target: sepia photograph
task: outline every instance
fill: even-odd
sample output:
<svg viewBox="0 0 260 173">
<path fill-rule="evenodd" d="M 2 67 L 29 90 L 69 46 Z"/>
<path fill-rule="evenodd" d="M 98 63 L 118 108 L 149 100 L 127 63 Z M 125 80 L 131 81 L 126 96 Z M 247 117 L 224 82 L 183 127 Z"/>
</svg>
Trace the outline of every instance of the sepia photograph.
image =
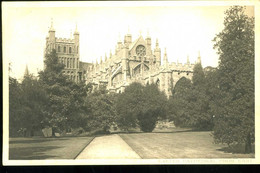
<svg viewBox="0 0 260 173">
<path fill-rule="evenodd" d="M 92 165 L 139 164 L 249 164 L 260 163 L 257 154 L 257 126 L 259 122 L 257 114 L 257 92 L 259 72 L 256 67 L 259 60 L 256 59 L 258 42 L 256 38 L 259 15 L 257 11 L 260 1 L 217 1 L 213 2 L 201 1 L 134 1 L 72 2 L 68 1 L 52 2 L 2 2 L 3 98 L 3 152 L 2 159 L 4 165 Z"/>
</svg>

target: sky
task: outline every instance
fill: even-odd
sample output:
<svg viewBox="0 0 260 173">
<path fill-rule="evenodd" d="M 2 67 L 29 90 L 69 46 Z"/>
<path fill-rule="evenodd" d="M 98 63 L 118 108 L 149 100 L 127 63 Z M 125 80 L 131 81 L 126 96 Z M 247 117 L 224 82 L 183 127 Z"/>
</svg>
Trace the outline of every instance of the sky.
<svg viewBox="0 0 260 173">
<path fill-rule="evenodd" d="M 76 24 L 80 35 L 80 60 L 84 62 L 94 62 L 101 57 L 104 59 L 105 54 L 109 55 L 110 51 L 114 52 L 118 40 L 123 40 L 125 34 L 131 33 L 133 42 L 140 34 L 145 38 L 148 34 L 152 40 L 152 47 L 153 49 L 157 38 L 162 52 L 162 58 L 166 48 L 169 62 L 178 62 L 185 63 L 188 55 L 191 63 L 195 62 L 200 51 L 201 60 L 203 67 L 210 66 L 216 67 L 218 64 L 218 56 L 213 48 L 213 37 L 223 29 L 224 13 L 229 7 L 228 5 L 197 4 L 170 2 L 120 2 L 62 2 L 58 3 L 32 2 L 25 2 L 23 3 L 15 2 L 13 3 L 4 3 L 2 12 L 3 16 L 3 55 L 4 59 L 11 63 L 11 76 L 22 79 L 27 64 L 29 71 L 34 74 L 43 69 L 43 61 L 45 41 L 51 22 L 53 18 L 53 26 L 56 31 L 56 37 L 70 38 L 75 30 Z M 250 16 L 254 16 L 254 7 L 248 6 L 246 12 Z"/>
</svg>

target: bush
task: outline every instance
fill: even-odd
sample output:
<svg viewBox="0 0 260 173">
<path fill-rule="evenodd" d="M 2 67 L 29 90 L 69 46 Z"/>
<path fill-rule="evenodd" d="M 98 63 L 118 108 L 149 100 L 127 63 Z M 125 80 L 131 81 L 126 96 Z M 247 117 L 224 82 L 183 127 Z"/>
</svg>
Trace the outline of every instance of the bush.
<svg viewBox="0 0 260 173">
<path fill-rule="evenodd" d="M 143 86 L 139 83 L 133 83 L 127 87 L 126 86 L 125 92 L 119 95 L 117 102 L 116 108 L 117 112 L 117 123 L 120 129 L 127 130 L 139 126 L 142 131 L 147 132 L 151 132 L 155 128 L 157 120 L 161 117 L 161 118 L 165 118 L 167 97 L 164 93 L 159 91 L 158 87 L 154 84 Z"/>
<path fill-rule="evenodd" d="M 139 116 L 138 117 L 139 125 L 141 130 L 144 132 L 152 132 L 154 129 L 156 125 L 157 119 L 157 115 L 154 115 L 147 113 Z"/>
</svg>

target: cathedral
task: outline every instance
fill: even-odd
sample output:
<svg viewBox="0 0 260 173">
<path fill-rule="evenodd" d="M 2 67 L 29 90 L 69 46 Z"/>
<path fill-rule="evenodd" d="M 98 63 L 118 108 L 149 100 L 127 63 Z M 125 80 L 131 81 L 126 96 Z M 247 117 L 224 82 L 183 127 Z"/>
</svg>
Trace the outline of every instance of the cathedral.
<svg viewBox="0 0 260 173">
<path fill-rule="evenodd" d="M 179 79 L 183 77 L 191 79 L 193 74 L 193 68 L 195 64 L 190 63 L 189 58 L 187 58 L 187 62 L 184 64 L 178 62 L 169 63 L 166 51 L 166 48 L 162 57 L 158 40 L 156 40 L 155 48 L 152 50 L 152 41 L 150 35 L 145 38 L 141 35 L 135 40 L 133 42 L 130 32 L 124 36 L 124 41 L 118 41 L 116 45 L 115 53 L 110 55 L 103 60 L 101 58 L 100 62 L 92 63 L 81 62 L 79 55 L 79 33 L 76 26 L 73 39 L 59 38 L 55 38 L 55 31 L 52 24 L 51 25 L 48 36 L 46 39 L 46 44 L 45 53 L 49 52 L 53 49 L 55 49 L 57 53 L 60 62 L 65 65 L 64 74 L 68 75 L 70 79 L 76 82 L 83 81 L 87 84 L 92 83 L 95 90 L 101 86 L 105 86 L 109 92 L 113 92 L 120 93 L 124 91 L 125 87 L 129 85 L 133 82 L 138 82 L 144 85 L 154 83 L 158 86 L 160 90 L 165 92 L 168 97 L 171 95 L 171 91 Z M 199 55 L 196 63 L 201 63 L 201 59 Z"/>
</svg>

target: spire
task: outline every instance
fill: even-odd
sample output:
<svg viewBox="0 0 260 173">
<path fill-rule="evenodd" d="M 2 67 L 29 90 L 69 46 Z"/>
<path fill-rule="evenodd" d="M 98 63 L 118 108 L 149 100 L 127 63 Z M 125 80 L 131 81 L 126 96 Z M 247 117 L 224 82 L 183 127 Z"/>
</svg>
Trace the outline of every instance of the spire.
<svg viewBox="0 0 260 173">
<path fill-rule="evenodd" d="M 200 50 L 198 53 L 197 63 L 200 64 L 201 62 Z"/>
<path fill-rule="evenodd" d="M 28 65 L 26 63 L 26 66 L 24 76 L 29 76 L 29 74 Z"/>
<path fill-rule="evenodd" d="M 102 55 L 100 58 L 100 63 L 101 65 L 103 61 L 102 60 Z"/>
<path fill-rule="evenodd" d="M 149 31 L 149 29 L 147 29 L 147 38 L 150 38 Z"/>
<path fill-rule="evenodd" d="M 110 48 L 110 57 L 108 58 L 112 58 L 112 52 Z"/>
<path fill-rule="evenodd" d="M 142 36 L 142 30 L 140 30 L 139 33 L 140 35 L 138 36 Z"/>
<path fill-rule="evenodd" d="M 165 47 L 164 60 L 163 58 L 164 61 L 164 65 L 168 64 L 168 61 L 166 48 Z"/>
<path fill-rule="evenodd" d="M 189 55 L 187 55 L 187 64 L 190 64 Z"/>
<path fill-rule="evenodd" d="M 55 31 L 53 25 L 53 18 L 51 18 L 51 26 L 49 30 L 50 31 Z"/>
<path fill-rule="evenodd" d="M 156 40 L 156 48 L 159 48 L 158 37 Z"/>
<path fill-rule="evenodd" d="M 128 24 L 128 35 L 130 35 L 130 28 Z"/>
<path fill-rule="evenodd" d="M 121 41 L 121 36 L 119 32 L 118 39 L 118 43 L 123 41 Z"/>
<path fill-rule="evenodd" d="M 70 30 L 70 39 L 72 39 L 72 30 Z"/>
<path fill-rule="evenodd" d="M 98 65 L 98 61 L 96 57 L 96 65 Z"/>
<path fill-rule="evenodd" d="M 105 52 L 105 63 L 107 60 L 107 56 Z"/>
<path fill-rule="evenodd" d="M 75 28 L 74 35 L 77 34 L 79 34 L 77 27 L 77 21 L 76 23 L 76 27 Z"/>
</svg>

